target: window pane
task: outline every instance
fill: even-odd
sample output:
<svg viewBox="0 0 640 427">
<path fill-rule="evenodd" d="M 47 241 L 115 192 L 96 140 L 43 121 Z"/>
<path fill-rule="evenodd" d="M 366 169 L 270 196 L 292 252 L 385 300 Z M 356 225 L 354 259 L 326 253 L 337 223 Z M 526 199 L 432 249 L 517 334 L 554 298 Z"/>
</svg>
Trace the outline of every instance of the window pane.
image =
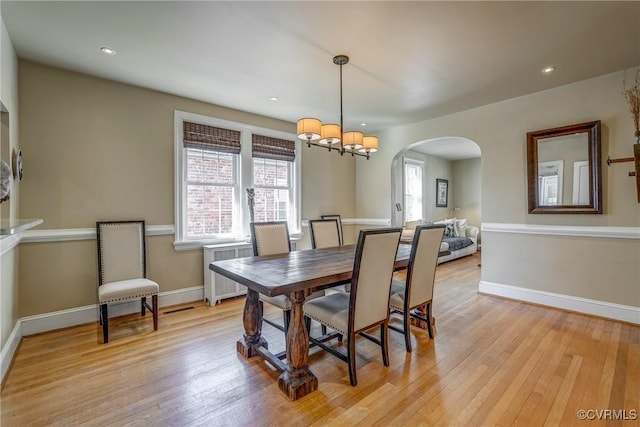
<svg viewBox="0 0 640 427">
<path fill-rule="evenodd" d="M 230 184 L 234 184 L 234 175 L 233 170 L 234 158 L 234 154 L 215 152 L 215 151 L 196 149 L 187 149 L 187 181 L 192 182 Z"/>
<path fill-rule="evenodd" d="M 187 180 L 194 182 L 202 182 L 203 178 L 203 150 L 186 149 L 187 159 Z"/>
<path fill-rule="evenodd" d="M 187 237 L 198 237 L 216 234 L 227 234 L 233 231 L 233 187 L 190 185 L 187 186 L 188 193 L 187 208 Z"/>
<path fill-rule="evenodd" d="M 279 187 L 289 187 L 289 170 L 291 163 L 286 161 L 257 158 L 253 158 L 253 184 L 256 186 Z"/>
<path fill-rule="evenodd" d="M 265 171 L 264 164 L 264 159 L 257 159 L 253 158 L 253 185 L 265 185 L 264 178 Z"/>
<path fill-rule="evenodd" d="M 262 188 L 256 188 L 254 201 L 255 203 L 254 208 L 255 222 L 268 221 L 288 220 L 289 204 L 289 190 L 272 189 Z"/>
<path fill-rule="evenodd" d="M 277 161 L 276 184 L 278 186 L 289 186 L 289 166 L 290 162 L 282 161 Z"/>
<path fill-rule="evenodd" d="M 422 166 L 420 165 L 405 164 L 405 221 L 409 221 L 423 219 L 423 194 Z"/>
</svg>

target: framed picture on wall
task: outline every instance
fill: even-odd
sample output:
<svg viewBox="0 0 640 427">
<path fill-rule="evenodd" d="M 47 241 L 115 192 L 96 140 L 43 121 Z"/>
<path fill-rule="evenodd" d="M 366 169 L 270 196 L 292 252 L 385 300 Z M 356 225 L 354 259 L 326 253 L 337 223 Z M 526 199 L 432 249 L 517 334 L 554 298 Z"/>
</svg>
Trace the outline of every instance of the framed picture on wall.
<svg viewBox="0 0 640 427">
<path fill-rule="evenodd" d="M 448 180 L 436 178 L 436 207 L 448 207 Z"/>
</svg>

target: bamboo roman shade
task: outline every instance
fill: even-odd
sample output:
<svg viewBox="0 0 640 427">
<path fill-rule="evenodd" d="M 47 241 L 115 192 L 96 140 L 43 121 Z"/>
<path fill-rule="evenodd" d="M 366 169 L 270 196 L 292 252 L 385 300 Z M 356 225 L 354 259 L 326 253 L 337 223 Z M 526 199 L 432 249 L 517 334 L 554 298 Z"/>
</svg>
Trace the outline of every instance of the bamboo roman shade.
<svg viewBox="0 0 640 427">
<path fill-rule="evenodd" d="M 252 137 L 252 156 L 256 158 L 262 158 L 275 160 L 294 161 L 295 159 L 295 142 L 293 141 L 253 134 Z"/>
<path fill-rule="evenodd" d="M 185 148 L 189 148 L 206 149 L 225 152 L 235 154 L 239 154 L 241 150 L 240 139 L 242 134 L 238 131 L 185 121 L 183 123 L 183 143 Z"/>
</svg>

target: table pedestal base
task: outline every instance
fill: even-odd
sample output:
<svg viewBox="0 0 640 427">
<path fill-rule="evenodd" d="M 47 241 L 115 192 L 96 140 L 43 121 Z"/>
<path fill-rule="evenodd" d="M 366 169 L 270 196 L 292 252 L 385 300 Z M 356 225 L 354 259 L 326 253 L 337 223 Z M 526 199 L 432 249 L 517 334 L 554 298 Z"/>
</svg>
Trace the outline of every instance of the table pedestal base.
<svg viewBox="0 0 640 427">
<path fill-rule="evenodd" d="M 258 355 L 257 349 L 260 347 L 265 347 L 263 348 L 268 349 L 268 343 L 264 338 L 260 337 L 259 341 L 254 344 L 249 344 L 243 339 L 239 339 L 237 342 L 237 352 L 246 358 L 251 358 Z"/>
<path fill-rule="evenodd" d="M 281 374 L 278 380 L 278 385 L 281 391 L 282 391 L 292 400 L 296 400 L 318 389 L 318 381 L 316 376 L 310 371 L 307 368 L 305 374 L 301 376 L 293 377 L 286 370 Z"/>
</svg>

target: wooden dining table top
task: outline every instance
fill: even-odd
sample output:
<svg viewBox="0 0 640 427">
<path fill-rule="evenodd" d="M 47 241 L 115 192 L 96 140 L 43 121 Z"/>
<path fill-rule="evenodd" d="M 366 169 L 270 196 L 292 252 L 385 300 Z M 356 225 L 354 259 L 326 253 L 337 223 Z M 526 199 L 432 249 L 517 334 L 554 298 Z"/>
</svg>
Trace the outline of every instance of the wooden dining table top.
<svg viewBox="0 0 640 427">
<path fill-rule="evenodd" d="M 218 273 L 267 296 L 286 295 L 294 291 L 307 290 L 320 290 L 340 284 L 351 282 L 354 263 L 356 245 L 344 245 L 339 247 L 295 251 L 277 255 L 245 257 L 212 262 L 209 267 L 213 271 Z M 394 269 L 399 270 L 407 267 L 411 249 L 411 245 L 398 245 Z"/>
</svg>

